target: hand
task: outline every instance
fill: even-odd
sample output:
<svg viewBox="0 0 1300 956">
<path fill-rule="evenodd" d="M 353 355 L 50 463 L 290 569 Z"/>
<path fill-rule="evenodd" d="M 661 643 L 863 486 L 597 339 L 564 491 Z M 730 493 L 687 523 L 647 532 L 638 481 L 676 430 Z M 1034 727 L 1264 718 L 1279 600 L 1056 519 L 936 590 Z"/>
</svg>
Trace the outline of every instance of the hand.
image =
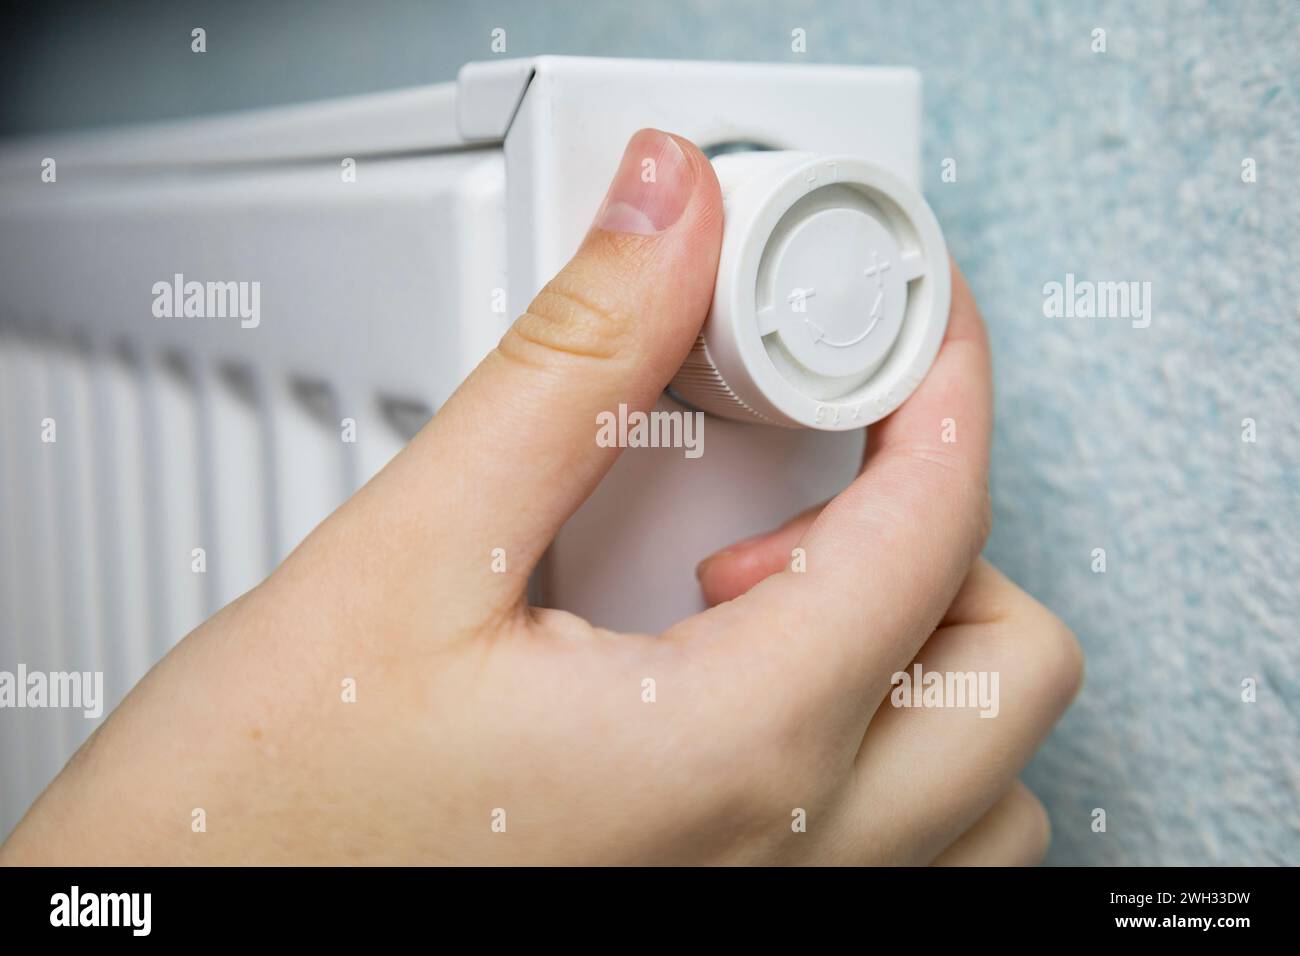
<svg viewBox="0 0 1300 956">
<path fill-rule="evenodd" d="M 1015 776 L 1074 695 L 1081 676 L 1078 645 L 1056 619 L 977 557 L 989 528 L 987 478 L 992 399 L 987 342 L 971 294 L 956 270 L 949 335 L 921 389 L 872 432 L 862 474 L 824 509 L 706 560 L 699 574 L 712 608 L 657 635 L 608 633 L 564 612 L 527 607 L 527 577 L 560 526 L 591 492 L 618 455 L 593 440 L 598 411 L 651 406 L 687 353 L 709 307 L 723 222 L 719 188 L 707 159 L 689 142 L 648 129 L 634 136 L 603 208 L 579 251 L 432 421 L 380 474 L 316 529 L 271 577 L 195 630 L 144 679 L 38 801 L 0 854 L 5 862 L 116 863 L 1028 863 L 1042 856 L 1048 837 L 1044 812 Z M 919 660 L 926 670 L 998 673 L 1000 702 L 993 720 L 971 709 L 901 709 L 890 705 L 891 677 Z M 807 552 L 805 573 L 785 570 L 795 544 Z M 960 441 L 941 443 L 940 422 L 957 418 Z M 642 158 L 656 159 L 657 183 L 640 181 Z M 508 573 L 492 573 L 492 549 L 506 549 Z M 642 702 L 643 679 L 655 680 L 656 702 Z"/>
</svg>

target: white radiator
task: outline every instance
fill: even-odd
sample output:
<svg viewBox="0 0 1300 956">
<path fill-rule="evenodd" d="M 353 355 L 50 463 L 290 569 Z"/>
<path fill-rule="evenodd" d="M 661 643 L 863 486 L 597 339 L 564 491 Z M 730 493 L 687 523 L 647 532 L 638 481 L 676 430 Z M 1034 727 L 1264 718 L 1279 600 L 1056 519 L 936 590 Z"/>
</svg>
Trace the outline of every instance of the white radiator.
<svg viewBox="0 0 1300 956">
<path fill-rule="evenodd" d="M 919 79 L 909 70 L 544 59 L 470 65 L 456 84 L 238 116 L 9 143 L 0 148 L 0 672 L 102 672 L 105 716 L 147 669 L 200 621 L 264 577 L 310 529 L 390 458 L 496 342 L 516 312 L 576 248 L 632 131 L 654 125 L 722 149 L 741 144 L 865 156 L 915 188 L 919 175 Z M 710 419 L 707 455 L 693 463 L 674 450 L 627 456 L 558 540 L 539 579 L 539 599 L 616 627 L 659 628 L 698 607 L 693 564 L 713 548 L 771 525 L 840 489 L 856 471 L 862 432 L 821 432 Z M 0 837 L 99 722 L 73 707 L 7 707 L 0 711 Z M 202 311 L 237 314 L 160 316 L 189 282 L 203 284 Z"/>
</svg>

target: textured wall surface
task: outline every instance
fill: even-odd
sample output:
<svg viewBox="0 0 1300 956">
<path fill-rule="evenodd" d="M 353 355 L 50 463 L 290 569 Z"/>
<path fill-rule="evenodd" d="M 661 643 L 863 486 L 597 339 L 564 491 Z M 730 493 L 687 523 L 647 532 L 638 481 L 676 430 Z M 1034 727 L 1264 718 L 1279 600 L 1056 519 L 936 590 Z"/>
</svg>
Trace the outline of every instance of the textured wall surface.
<svg viewBox="0 0 1300 956">
<path fill-rule="evenodd" d="M 118 4 L 23 16 L 0 42 L 5 97 L 0 124 L 7 131 L 156 118 L 361 92 L 450 78 L 465 60 L 488 57 L 491 28 L 506 28 L 510 56 L 543 53 L 915 65 L 926 77 L 926 190 L 989 321 L 996 356 L 998 423 L 993 474 L 996 521 L 989 557 L 1075 628 L 1088 654 L 1087 688 L 1025 774 L 1054 818 L 1053 863 L 1300 863 L 1300 322 L 1300 3 L 812 3 L 667 2 L 453 5 L 343 2 L 200 5 L 177 1 L 129 10 Z M 1080 280 L 1150 282 L 1150 327 L 1121 318 L 1046 318 L 1043 286 L 1070 273 Z M 188 53 L 189 29 L 206 27 L 210 51 L 201 59 Z M 807 31 L 807 53 L 790 52 L 793 28 Z M 1107 832 L 1091 832 L 1091 811 L 1107 810 Z M 1106 52 L 1092 52 L 1094 28 L 1106 29 Z M 1245 678 L 1257 681 L 1257 701 L 1242 702 Z M 940 177 L 945 158 L 956 160 L 956 183 Z M 1106 573 L 1093 571 L 1095 548 L 1106 549 Z M 1241 180 L 1245 158 L 1255 160 L 1256 182 Z M 1250 418 L 1256 441 L 1243 441 L 1243 420 Z"/>
</svg>

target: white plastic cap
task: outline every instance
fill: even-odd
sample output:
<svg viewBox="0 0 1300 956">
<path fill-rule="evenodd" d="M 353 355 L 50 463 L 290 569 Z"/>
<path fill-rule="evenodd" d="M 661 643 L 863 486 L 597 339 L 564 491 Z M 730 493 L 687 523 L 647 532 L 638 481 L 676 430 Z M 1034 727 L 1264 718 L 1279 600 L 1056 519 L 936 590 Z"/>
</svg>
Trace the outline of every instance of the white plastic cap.
<svg viewBox="0 0 1300 956">
<path fill-rule="evenodd" d="M 722 186 L 726 221 L 712 309 L 692 352 L 670 385 L 671 392 L 690 405 L 731 419 L 838 431 L 863 427 L 888 415 L 917 388 L 936 356 L 947 325 L 951 291 L 947 251 L 938 223 L 921 195 L 889 171 L 861 159 L 782 151 L 727 154 L 712 160 Z"/>
</svg>

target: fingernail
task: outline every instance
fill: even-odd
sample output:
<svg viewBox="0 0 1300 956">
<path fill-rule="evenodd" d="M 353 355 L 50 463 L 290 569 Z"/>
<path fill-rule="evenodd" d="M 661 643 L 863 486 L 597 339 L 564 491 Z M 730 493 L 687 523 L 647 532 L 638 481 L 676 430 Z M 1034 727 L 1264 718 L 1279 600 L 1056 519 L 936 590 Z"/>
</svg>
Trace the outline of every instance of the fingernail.
<svg viewBox="0 0 1300 956">
<path fill-rule="evenodd" d="M 634 135 L 628 145 L 595 224 L 598 228 L 615 232 L 645 235 L 657 233 L 671 226 L 680 218 L 690 197 L 692 184 L 691 168 L 682 149 L 672 137 L 658 130 L 644 129 Z"/>
<path fill-rule="evenodd" d="M 696 580 L 701 580 L 708 567 L 718 560 L 726 557 L 733 553 L 733 549 L 725 549 L 709 556 L 699 562 L 695 570 Z"/>
</svg>

